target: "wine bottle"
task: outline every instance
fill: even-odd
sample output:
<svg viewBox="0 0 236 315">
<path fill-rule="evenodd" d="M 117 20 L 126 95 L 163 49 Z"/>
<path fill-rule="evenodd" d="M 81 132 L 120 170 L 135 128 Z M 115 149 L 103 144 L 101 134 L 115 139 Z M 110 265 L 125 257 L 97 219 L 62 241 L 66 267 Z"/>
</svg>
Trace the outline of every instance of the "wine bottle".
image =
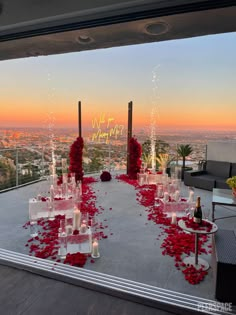
<svg viewBox="0 0 236 315">
<path fill-rule="evenodd" d="M 199 225 L 202 221 L 202 214 L 201 203 L 199 195 L 197 198 L 196 205 L 195 210 L 194 208 L 194 213 L 193 220 L 195 223 L 199 223 Z"/>
</svg>

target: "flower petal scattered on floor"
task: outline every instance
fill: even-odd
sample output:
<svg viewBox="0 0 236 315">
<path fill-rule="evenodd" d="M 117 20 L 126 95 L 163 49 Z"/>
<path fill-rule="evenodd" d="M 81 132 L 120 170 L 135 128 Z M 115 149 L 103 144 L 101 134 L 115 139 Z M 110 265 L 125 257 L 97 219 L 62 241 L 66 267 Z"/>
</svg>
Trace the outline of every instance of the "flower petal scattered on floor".
<svg viewBox="0 0 236 315">
<path fill-rule="evenodd" d="M 160 226 L 163 230 L 165 236 L 161 245 L 162 250 L 163 248 L 162 254 L 172 256 L 175 262 L 175 266 L 178 270 L 182 270 L 186 280 L 191 284 L 197 284 L 201 282 L 207 274 L 202 268 L 198 270 L 193 266 L 186 266 L 183 261 L 185 255 L 189 256 L 190 254 L 194 255 L 195 249 L 195 239 L 194 234 L 188 234 L 183 231 L 178 225 L 171 225 L 171 218 L 166 215 L 163 211 L 163 203 L 159 206 L 155 206 L 154 201 L 154 197 L 156 186 L 154 185 L 147 185 L 139 186 L 137 181 L 132 180 L 125 174 L 117 176 L 118 179 L 127 183 L 134 186 L 137 191 L 137 196 L 136 200 L 143 206 L 145 207 L 148 213 L 147 218 Z M 206 249 L 206 247 L 211 248 L 211 245 L 206 246 L 207 241 L 209 239 L 207 235 L 201 235 L 199 238 L 198 254 L 210 254 L 211 251 Z M 205 229 L 211 229 L 211 224 L 206 223 Z M 193 227 L 192 226 L 192 222 L 188 223 Z M 158 235 L 158 239 L 162 235 Z M 187 218 L 184 218 L 186 223 Z"/>
</svg>

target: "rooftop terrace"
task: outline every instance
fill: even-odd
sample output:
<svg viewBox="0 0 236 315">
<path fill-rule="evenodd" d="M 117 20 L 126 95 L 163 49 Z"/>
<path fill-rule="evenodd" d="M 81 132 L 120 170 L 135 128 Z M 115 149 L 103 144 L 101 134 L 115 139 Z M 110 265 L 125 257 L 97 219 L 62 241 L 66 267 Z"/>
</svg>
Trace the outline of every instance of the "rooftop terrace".
<svg viewBox="0 0 236 315">
<path fill-rule="evenodd" d="M 208 274 L 203 281 L 196 285 L 189 284 L 184 278 L 183 273 L 175 268 L 173 258 L 168 256 L 163 256 L 160 246 L 163 236 L 157 241 L 157 237 L 162 231 L 160 226 L 147 219 L 147 213 L 145 208 L 137 202 L 136 192 L 133 186 L 118 180 L 113 176 L 112 182 L 97 182 L 93 184 L 93 189 L 96 194 L 96 203 L 97 207 L 101 206 L 104 210 L 98 215 L 100 222 L 104 222 L 107 227 L 103 232 L 109 237 L 100 241 L 100 249 L 101 257 L 92 263 L 88 259 L 83 269 L 90 271 L 95 271 L 109 276 L 114 276 L 159 288 L 189 295 L 207 299 L 214 300 L 214 281 L 212 268 L 209 269 Z M 29 237 L 29 230 L 21 228 L 28 220 L 28 202 L 29 198 L 36 196 L 46 182 L 40 182 L 35 184 L 20 188 L 4 193 L 0 194 L 0 248 L 27 255 L 29 254 L 28 247 L 24 247 Z M 202 204 L 206 207 L 211 208 L 212 193 L 208 191 L 204 191 L 199 189 L 195 189 L 195 195 L 201 196 Z M 236 226 L 236 218 L 215 221 L 219 228 L 234 230 Z M 229 208 L 225 207 L 217 207 L 216 213 L 216 217 L 221 215 L 226 212 L 230 214 Z M 40 278 L 40 288 L 47 287 L 47 283 L 54 280 L 44 280 Z M 188 188 L 182 184 L 182 189 L 184 197 L 188 195 Z M 204 255 L 204 259 L 211 265 L 211 255 Z M 8 266 L 1 269 L 2 278 L 5 272 L 9 274 Z M 6 293 L 0 293 L 0 301 L 3 301 L 3 295 Z M 138 314 L 138 309 L 136 313 L 129 312 L 129 314 Z M 62 284 L 63 288 L 70 285 Z M 121 313 L 113 311 L 114 315 Z M 106 309 L 103 314 L 108 314 Z M 90 314 L 97 314 L 95 311 Z M 24 276 L 21 281 L 24 282 Z M 27 312 L 23 314 L 31 314 Z"/>
</svg>

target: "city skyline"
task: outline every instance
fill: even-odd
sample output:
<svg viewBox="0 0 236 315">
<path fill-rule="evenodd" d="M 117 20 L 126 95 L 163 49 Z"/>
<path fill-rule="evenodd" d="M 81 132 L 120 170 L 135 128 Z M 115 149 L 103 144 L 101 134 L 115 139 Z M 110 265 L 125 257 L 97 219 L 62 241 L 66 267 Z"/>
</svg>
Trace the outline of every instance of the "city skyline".
<svg viewBox="0 0 236 315">
<path fill-rule="evenodd" d="M 236 67 L 235 59 L 236 51 L 235 33 L 222 34 L 147 44 L 105 49 L 60 55 L 4 61 L 0 63 L 0 71 L 4 74 L 0 78 L 1 93 L 0 102 L 1 115 L 0 116 L 0 127 L 41 127 L 47 124 L 49 115 L 53 115 L 55 126 L 59 128 L 65 127 L 76 128 L 77 124 L 77 101 L 82 100 L 82 122 L 85 128 L 92 127 L 92 120 L 103 114 L 113 119 L 118 124 L 127 125 L 127 103 L 132 100 L 134 104 L 133 117 L 133 125 L 137 128 L 145 128 L 150 125 L 150 114 L 152 107 L 156 109 L 156 123 L 158 128 L 187 129 L 216 129 L 235 130 L 236 102 L 236 97 L 234 92 Z"/>
</svg>

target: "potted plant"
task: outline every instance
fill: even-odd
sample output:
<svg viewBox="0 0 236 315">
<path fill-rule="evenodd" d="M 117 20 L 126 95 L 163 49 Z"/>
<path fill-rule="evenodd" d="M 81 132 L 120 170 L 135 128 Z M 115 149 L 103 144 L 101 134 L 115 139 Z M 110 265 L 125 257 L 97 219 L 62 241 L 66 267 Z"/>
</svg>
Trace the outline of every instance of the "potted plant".
<svg viewBox="0 0 236 315">
<path fill-rule="evenodd" d="M 165 153 L 160 153 L 156 159 L 157 162 L 159 166 L 159 170 L 163 172 L 163 173 L 167 173 L 170 177 L 170 170 L 169 166 L 171 161 L 172 163 L 173 159 L 169 154 Z"/>
<path fill-rule="evenodd" d="M 236 196 L 236 176 L 233 176 L 229 178 L 226 180 L 226 182 L 232 190 L 232 193 L 235 198 Z"/>
<path fill-rule="evenodd" d="M 191 146 L 189 144 L 183 145 L 185 144 L 182 144 L 178 146 L 177 150 L 177 154 L 182 157 L 183 161 L 182 168 L 182 181 L 184 178 L 184 170 L 186 169 L 185 165 L 186 157 L 190 155 L 191 154 L 193 150 Z"/>
</svg>

